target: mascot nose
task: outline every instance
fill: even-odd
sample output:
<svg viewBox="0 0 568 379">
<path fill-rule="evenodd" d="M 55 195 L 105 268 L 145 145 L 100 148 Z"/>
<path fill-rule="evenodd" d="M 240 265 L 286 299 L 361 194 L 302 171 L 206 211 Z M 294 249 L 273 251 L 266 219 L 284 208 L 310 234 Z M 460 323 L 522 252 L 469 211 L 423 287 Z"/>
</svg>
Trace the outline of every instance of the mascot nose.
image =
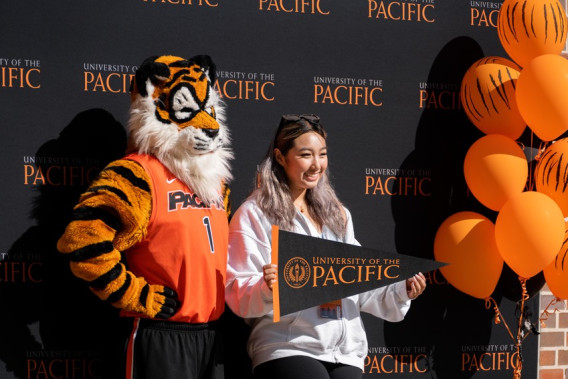
<svg viewBox="0 0 568 379">
<path fill-rule="evenodd" d="M 213 116 L 202 110 L 200 110 L 192 119 L 177 126 L 181 129 L 190 126 L 203 130 L 205 134 L 212 138 L 214 138 L 218 133 L 219 128 L 219 124 L 217 120 Z"/>
<path fill-rule="evenodd" d="M 210 138 L 213 139 L 218 135 L 219 131 L 219 129 L 204 128 L 200 129 Z"/>
</svg>

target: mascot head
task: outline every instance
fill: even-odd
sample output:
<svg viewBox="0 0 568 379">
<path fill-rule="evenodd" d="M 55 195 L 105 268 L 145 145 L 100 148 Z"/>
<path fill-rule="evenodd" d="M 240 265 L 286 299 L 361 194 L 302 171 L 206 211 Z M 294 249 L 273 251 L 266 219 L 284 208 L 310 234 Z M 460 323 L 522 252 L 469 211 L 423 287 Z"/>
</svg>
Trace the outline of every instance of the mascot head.
<svg viewBox="0 0 568 379">
<path fill-rule="evenodd" d="M 189 59 L 185 59 L 173 56 L 157 56 L 146 59 L 139 68 L 132 83 L 130 117 L 128 126 L 129 132 L 129 152 L 154 155 L 158 159 L 180 180 L 189 186 L 207 204 L 218 202 L 221 198 L 221 185 L 231 179 L 229 160 L 233 157 L 229 146 L 230 140 L 224 117 L 224 105 L 214 87 L 216 78 L 215 65 L 209 56 L 200 55 Z"/>
</svg>

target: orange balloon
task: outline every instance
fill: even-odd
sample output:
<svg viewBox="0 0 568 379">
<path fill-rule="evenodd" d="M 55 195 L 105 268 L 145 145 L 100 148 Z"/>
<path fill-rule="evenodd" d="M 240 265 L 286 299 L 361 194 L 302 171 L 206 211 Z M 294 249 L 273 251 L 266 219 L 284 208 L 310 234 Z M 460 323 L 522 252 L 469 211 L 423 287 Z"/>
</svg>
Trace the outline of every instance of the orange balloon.
<svg viewBox="0 0 568 379">
<path fill-rule="evenodd" d="M 440 226 L 436 234 L 434 244 L 434 256 L 437 261 L 449 263 L 449 265 L 440 268 L 440 270 L 449 283 L 462 292 L 474 297 L 482 299 L 489 297 L 494 290 L 499 280 L 503 266 L 503 260 L 499 253 L 495 240 L 494 224 L 484 216 L 474 212 L 464 211 L 448 217 Z"/>
<path fill-rule="evenodd" d="M 568 60 L 559 55 L 545 54 L 532 59 L 522 70 L 517 81 L 516 100 L 521 115 L 532 131 L 543 141 L 550 141 L 556 139 L 568 129 L 568 108 L 565 103 L 568 96 Z"/>
<path fill-rule="evenodd" d="M 558 298 L 564 300 L 568 300 L 568 231 L 566 231 L 565 239 L 560 251 L 553 261 L 543 270 L 544 277 L 551 292 Z"/>
<path fill-rule="evenodd" d="M 474 196 L 484 205 L 493 210 L 498 211 L 510 197 L 520 193 L 524 190 L 528 177 L 528 164 L 525 154 L 515 141 L 508 137 L 496 133 L 479 138 L 469 149 L 464 160 L 464 175 L 469 188 Z"/>
<path fill-rule="evenodd" d="M 503 47 L 510 57 L 522 67 L 526 66 L 531 59 L 544 54 L 560 54 L 564 48 L 567 34 L 567 19 L 562 3 L 557 0 L 504 0 L 500 10 L 497 22 L 497 28 L 499 39 Z"/>
<path fill-rule="evenodd" d="M 562 212 L 556 203 L 547 195 L 533 191 L 526 191 L 512 198 L 501 208 L 495 223 L 495 237 L 500 254 L 509 267 L 522 278 L 528 279 L 537 274 L 550 264 L 560 249 L 564 240 L 565 224 Z"/>
<path fill-rule="evenodd" d="M 478 60 L 467 70 L 461 83 L 460 98 L 464 110 L 470 121 L 485 134 L 502 134 L 513 139 L 519 138 L 527 125 L 519 112 L 516 101 L 515 94 L 516 83 L 521 69 L 517 64 L 507 59 L 499 57 L 489 57 Z"/>
<path fill-rule="evenodd" d="M 564 216 L 568 216 L 568 138 L 563 138 L 547 146 L 543 153 L 537 162 L 534 174 L 534 180 L 537 191 L 545 194 L 552 198 L 558 205 L 562 211 Z"/>
</svg>

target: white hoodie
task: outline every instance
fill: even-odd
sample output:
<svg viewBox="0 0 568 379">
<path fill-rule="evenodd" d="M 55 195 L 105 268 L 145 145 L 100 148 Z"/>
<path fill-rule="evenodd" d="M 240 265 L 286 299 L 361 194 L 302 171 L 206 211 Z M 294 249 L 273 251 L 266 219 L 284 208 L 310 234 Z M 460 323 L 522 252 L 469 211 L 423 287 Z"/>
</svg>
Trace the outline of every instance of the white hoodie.
<svg viewBox="0 0 568 379">
<path fill-rule="evenodd" d="M 402 321 L 410 306 L 410 300 L 407 295 L 405 281 L 399 282 L 357 295 L 342 299 L 342 319 L 320 318 L 319 307 L 314 307 L 281 317 L 280 321 L 275 324 L 272 320 L 272 292 L 263 280 L 262 267 L 271 262 L 271 235 L 272 225 L 257 206 L 254 198 L 249 198 L 238 209 L 231 220 L 229 236 L 229 250 L 226 289 L 226 302 L 234 313 L 244 318 L 251 327 L 247 348 L 253 367 L 270 360 L 291 356 L 302 355 L 329 362 L 346 364 L 358 367 L 363 370 L 365 357 L 367 353 L 367 340 L 360 313 L 362 311 L 391 322 Z M 348 221 L 345 238 L 341 239 L 325 227 L 320 235 L 316 229 L 299 211 L 295 216 L 293 232 L 340 242 L 359 245 L 355 238 L 350 212 L 345 209 Z"/>
</svg>

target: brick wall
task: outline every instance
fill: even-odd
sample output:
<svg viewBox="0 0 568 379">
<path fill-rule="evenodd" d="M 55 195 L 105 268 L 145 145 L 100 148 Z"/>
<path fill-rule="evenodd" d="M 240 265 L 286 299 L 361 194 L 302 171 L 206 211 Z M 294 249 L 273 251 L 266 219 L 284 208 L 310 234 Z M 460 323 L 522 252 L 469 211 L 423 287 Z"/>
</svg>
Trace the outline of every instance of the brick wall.
<svg viewBox="0 0 568 379">
<path fill-rule="evenodd" d="M 543 312 L 555 297 L 554 297 L 546 285 L 540 292 L 540 312 L 543 322 L 540 326 L 539 347 L 539 379 L 568 379 L 568 314 L 567 301 L 563 300 L 548 308 L 548 315 L 543 315 Z"/>
</svg>

